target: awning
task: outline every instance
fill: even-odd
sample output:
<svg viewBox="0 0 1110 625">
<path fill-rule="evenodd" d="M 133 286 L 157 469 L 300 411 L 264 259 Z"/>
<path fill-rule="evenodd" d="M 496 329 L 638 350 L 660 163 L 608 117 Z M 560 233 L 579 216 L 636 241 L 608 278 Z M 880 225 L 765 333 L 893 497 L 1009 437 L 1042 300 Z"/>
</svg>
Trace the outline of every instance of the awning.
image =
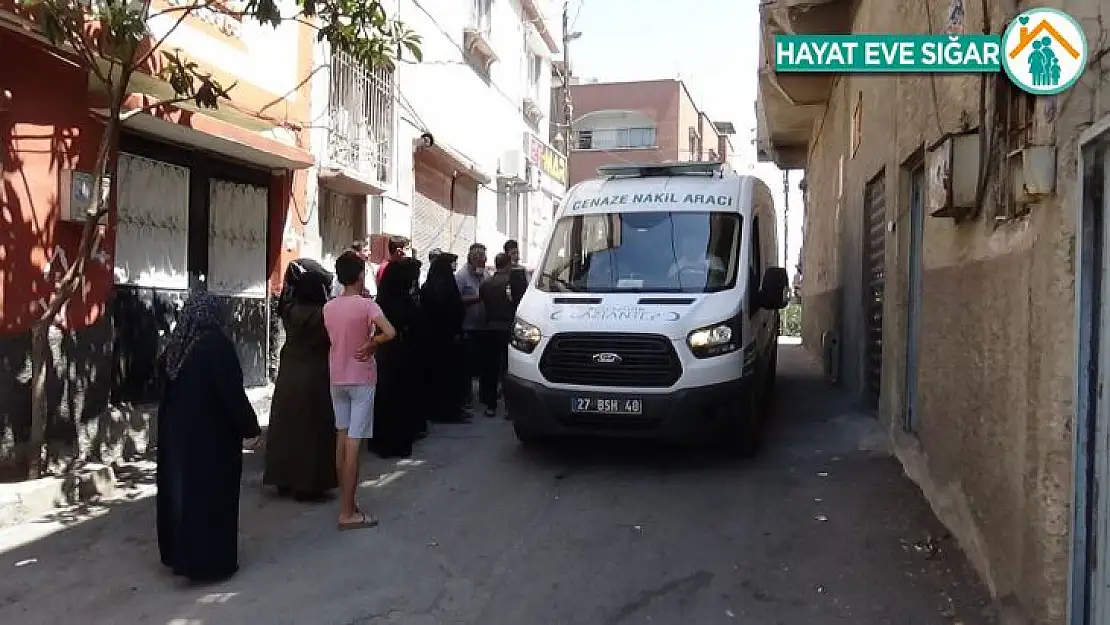
<svg viewBox="0 0 1110 625">
<path fill-rule="evenodd" d="M 416 149 L 415 154 L 421 154 L 430 159 L 441 169 L 454 170 L 461 174 L 473 179 L 483 185 L 491 184 L 493 177 L 481 170 L 477 164 L 449 147 L 437 143 L 430 147 L 420 147 Z"/>
<path fill-rule="evenodd" d="M 309 152 L 295 145 L 295 135 L 287 129 L 275 126 L 264 132 L 256 132 L 184 107 L 158 103 L 157 99 L 142 93 L 130 93 L 124 101 L 124 110 L 150 109 L 134 115 L 124 121 L 124 127 L 175 144 L 222 155 L 228 158 L 270 170 L 294 170 L 307 169 L 315 163 Z M 98 114 L 106 117 L 107 109 L 95 109 Z"/>
<path fill-rule="evenodd" d="M 373 180 L 348 167 L 335 164 L 321 166 L 318 170 L 318 177 L 322 184 L 335 191 L 349 195 L 381 195 L 387 190 Z"/>
</svg>

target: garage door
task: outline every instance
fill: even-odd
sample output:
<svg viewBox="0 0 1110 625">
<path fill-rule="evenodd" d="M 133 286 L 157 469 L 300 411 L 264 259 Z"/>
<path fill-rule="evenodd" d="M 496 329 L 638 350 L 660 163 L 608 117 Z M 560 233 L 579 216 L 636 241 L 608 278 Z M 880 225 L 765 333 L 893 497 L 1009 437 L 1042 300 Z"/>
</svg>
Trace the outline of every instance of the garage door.
<svg viewBox="0 0 1110 625">
<path fill-rule="evenodd" d="M 415 191 L 413 201 L 412 234 L 412 249 L 423 259 L 428 251 L 436 247 L 458 254 L 464 259 L 469 247 L 476 239 L 477 181 L 461 175 L 455 179 L 453 191 L 451 173 L 444 171 L 429 159 L 418 154 L 414 159 Z"/>
</svg>

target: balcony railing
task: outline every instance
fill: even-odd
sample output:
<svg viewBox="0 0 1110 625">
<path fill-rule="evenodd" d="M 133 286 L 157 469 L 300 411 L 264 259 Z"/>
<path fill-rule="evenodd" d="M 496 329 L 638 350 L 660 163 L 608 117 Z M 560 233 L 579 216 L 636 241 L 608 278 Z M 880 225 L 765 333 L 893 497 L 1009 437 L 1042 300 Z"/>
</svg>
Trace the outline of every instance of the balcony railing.
<svg viewBox="0 0 1110 625">
<path fill-rule="evenodd" d="M 390 181 L 392 174 L 392 152 L 394 136 L 394 93 L 393 72 L 385 68 L 370 70 L 345 53 L 335 53 L 330 66 L 328 157 L 331 162 L 350 169 L 377 182 L 385 183 Z"/>
</svg>

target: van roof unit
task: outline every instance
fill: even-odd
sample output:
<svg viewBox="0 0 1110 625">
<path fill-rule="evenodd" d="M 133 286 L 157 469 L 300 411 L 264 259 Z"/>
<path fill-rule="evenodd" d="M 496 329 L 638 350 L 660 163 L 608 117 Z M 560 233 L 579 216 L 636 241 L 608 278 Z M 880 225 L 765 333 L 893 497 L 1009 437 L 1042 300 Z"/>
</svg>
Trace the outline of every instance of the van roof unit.
<svg viewBox="0 0 1110 625">
<path fill-rule="evenodd" d="M 601 166 L 597 170 L 599 176 L 607 178 L 627 177 L 634 178 L 688 176 L 705 176 L 724 175 L 725 163 L 714 161 L 698 161 L 695 162 L 661 163 L 639 164 L 614 164 Z"/>
</svg>

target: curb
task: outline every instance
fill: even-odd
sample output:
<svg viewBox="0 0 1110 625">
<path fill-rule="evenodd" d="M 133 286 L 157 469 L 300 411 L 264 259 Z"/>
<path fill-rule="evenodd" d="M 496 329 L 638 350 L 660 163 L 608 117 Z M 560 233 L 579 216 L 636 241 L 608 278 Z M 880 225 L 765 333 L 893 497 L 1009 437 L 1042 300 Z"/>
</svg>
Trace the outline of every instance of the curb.
<svg viewBox="0 0 1110 625">
<path fill-rule="evenodd" d="M 70 474 L 60 477 L 51 477 L 10 484 L 0 484 L 0 527 L 20 524 L 49 513 L 59 507 L 81 503 L 104 497 L 111 497 L 115 491 L 116 478 L 112 467 L 105 465 L 89 464 Z"/>
</svg>

